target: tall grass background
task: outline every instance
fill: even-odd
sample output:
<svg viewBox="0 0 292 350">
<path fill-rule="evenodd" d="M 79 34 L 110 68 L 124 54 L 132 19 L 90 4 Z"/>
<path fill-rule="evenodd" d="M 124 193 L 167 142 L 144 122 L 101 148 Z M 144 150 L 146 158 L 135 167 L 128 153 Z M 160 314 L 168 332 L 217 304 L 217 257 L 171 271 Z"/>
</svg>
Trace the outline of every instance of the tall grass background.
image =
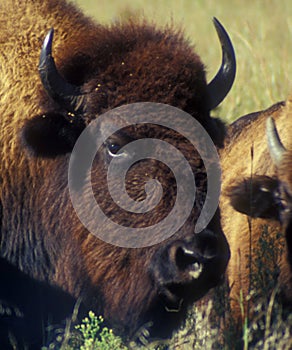
<svg viewBox="0 0 292 350">
<path fill-rule="evenodd" d="M 280 100 L 284 100 L 292 89 L 292 0 L 164 0 L 74 0 L 88 14 L 103 24 L 109 24 L 114 21 L 129 17 L 136 18 L 145 18 L 160 26 L 171 23 L 175 26 L 183 28 L 186 36 L 194 46 L 207 68 L 207 77 L 210 81 L 217 71 L 221 61 L 221 50 L 215 30 L 212 24 L 212 17 L 217 17 L 225 27 L 230 35 L 235 48 L 237 60 L 237 74 L 235 83 L 231 91 L 218 110 L 212 113 L 230 122 L 247 113 L 263 109 Z"/>
</svg>

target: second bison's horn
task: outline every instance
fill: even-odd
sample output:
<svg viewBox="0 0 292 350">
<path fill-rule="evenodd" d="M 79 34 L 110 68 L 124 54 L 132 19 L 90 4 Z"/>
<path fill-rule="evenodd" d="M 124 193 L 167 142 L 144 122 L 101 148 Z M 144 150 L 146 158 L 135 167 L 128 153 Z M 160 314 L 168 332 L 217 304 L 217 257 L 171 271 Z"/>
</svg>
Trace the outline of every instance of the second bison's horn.
<svg viewBox="0 0 292 350">
<path fill-rule="evenodd" d="M 82 95 L 80 87 L 73 85 L 69 83 L 61 76 L 56 67 L 54 59 L 52 56 L 52 44 L 54 31 L 52 28 L 48 33 L 43 43 L 40 56 L 39 67 L 38 67 L 41 80 L 44 87 L 50 97 L 58 103 L 64 108 L 68 111 L 74 114 L 78 114 L 82 112 L 83 108 L 83 104 L 84 96 Z"/>
<path fill-rule="evenodd" d="M 221 66 L 215 77 L 213 79 L 208 85 L 208 89 L 209 109 L 211 110 L 218 106 L 223 100 L 226 96 L 230 90 L 233 84 L 235 78 L 236 70 L 236 60 L 234 51 L 233 46 L 229 37 L 226 31 L 220 22 L 215 18 L 213 20 L 221 45 L 222 49 L 222 61 Z"/>
<path fill-rule="evenodd" d="M 286 151 L 286 150 L 282 143 L 277 130 L 274 119 L 272 117 L 268 117 L 266 123 L 266 133 L 269 150 L 272 159 L 275 165 L 279 166 L 283 158 L 283 156 Z"/>
</svg>

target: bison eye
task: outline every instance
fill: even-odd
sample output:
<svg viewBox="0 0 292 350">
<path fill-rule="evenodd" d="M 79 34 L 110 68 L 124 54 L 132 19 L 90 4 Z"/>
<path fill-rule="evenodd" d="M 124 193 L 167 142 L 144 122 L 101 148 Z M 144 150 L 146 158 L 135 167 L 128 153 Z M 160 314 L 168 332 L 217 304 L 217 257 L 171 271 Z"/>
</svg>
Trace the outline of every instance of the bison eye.
<svg viewBox="0 0 292 350">
<path fill-rule="evenodd" d="M 109 153 L 116 155 L 116 154 L 120 149 L 121 148 L 119 144 L 111 142 L 107 145 L 107 146 Z"/>
<path fill-rule="evenodd" d="M 112 142 L 110 141 L 106 143 L 106 146 L 108 154 L 113 158 L 116 157 L 123 158 L 128 156 L 128 153 L 126 151 L 120 152 L 119 152 L 122 147 L 123 146 L 116 142 Z"/>
</svg>

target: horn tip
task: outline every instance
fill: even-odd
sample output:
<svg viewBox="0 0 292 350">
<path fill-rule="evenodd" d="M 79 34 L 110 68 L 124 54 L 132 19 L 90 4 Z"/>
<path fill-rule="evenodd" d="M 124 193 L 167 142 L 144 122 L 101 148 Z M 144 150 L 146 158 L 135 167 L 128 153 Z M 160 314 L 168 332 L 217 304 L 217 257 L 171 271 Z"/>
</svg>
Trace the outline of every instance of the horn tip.
<svg viewBox="0 0 292 350">
<path fill-rule="evenodd" d="M 52 45 L 54 32 L 54 28 L 51 28 L 48 32 L 43 43 L 43 49 L 46 53 L 47 54 L 51 54 L 52 50 Z"/>
<path fill-rule="evenodd" d="M 46 64 L 48 57 L 52 55 L 52 44 L 53 40 L 54 30 L 52 27 L 48 32 L 43 42 L 43 43 L 40 55 L 39 66 L 39 70 L 43 69 L 43 68 Z"/>
<path fill-rule="evenodd" d="M 286 151 L 286 150 L 280 138 L 276 125 L 274 118 L 272 116 L 268 116 L 266 120 L 266 134 L 268 147 L 270 155 L 273 161 L 278 167 L 281 162 L 283 157 L 283 156 Z"/>
<path fill-rule="evenodd" d="M 221 25 L 220 21 L 214 16 L 212 19 L 213 22 L 215 26 L 220 25 Z"/>
<path fill-rule="evenodd" d="M 268 116 L 266 120 L 266 128 L 271 130 L 275 128 L 276 128 L 275 121 L 273 117 L 272 116 Z"/>
<path fill-rule="evenodd" d="M 219 20 L 215 17 L 213 17 L 213 23 L 217 32 L 220 35 L 218 36 L 223 35 L 224 35 L 228 37 L 228 35 L 224 27 Z"/>
</svg>

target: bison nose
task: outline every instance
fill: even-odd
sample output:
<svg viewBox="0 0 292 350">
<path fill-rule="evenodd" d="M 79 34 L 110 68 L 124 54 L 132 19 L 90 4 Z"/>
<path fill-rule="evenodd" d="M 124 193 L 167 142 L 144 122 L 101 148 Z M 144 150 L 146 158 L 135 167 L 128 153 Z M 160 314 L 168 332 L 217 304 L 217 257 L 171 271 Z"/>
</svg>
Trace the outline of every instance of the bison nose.
<svg viewBox="0 0 292 350">
<path fill-rule="evenodd" d="M 213 259 L 217 257 L 218 253 L 218 240 L 216 236 L 209 230 L 202 231 L 204 232 L 196 234 L 194 238 L 191 243 L 185 244 L 181 244 L 175 247 L 175 254 L 172 255 L 175 257 L 175 263 L 179 269 L 184 270 L 191 265 L 195 266 Z"/>
</svg>

